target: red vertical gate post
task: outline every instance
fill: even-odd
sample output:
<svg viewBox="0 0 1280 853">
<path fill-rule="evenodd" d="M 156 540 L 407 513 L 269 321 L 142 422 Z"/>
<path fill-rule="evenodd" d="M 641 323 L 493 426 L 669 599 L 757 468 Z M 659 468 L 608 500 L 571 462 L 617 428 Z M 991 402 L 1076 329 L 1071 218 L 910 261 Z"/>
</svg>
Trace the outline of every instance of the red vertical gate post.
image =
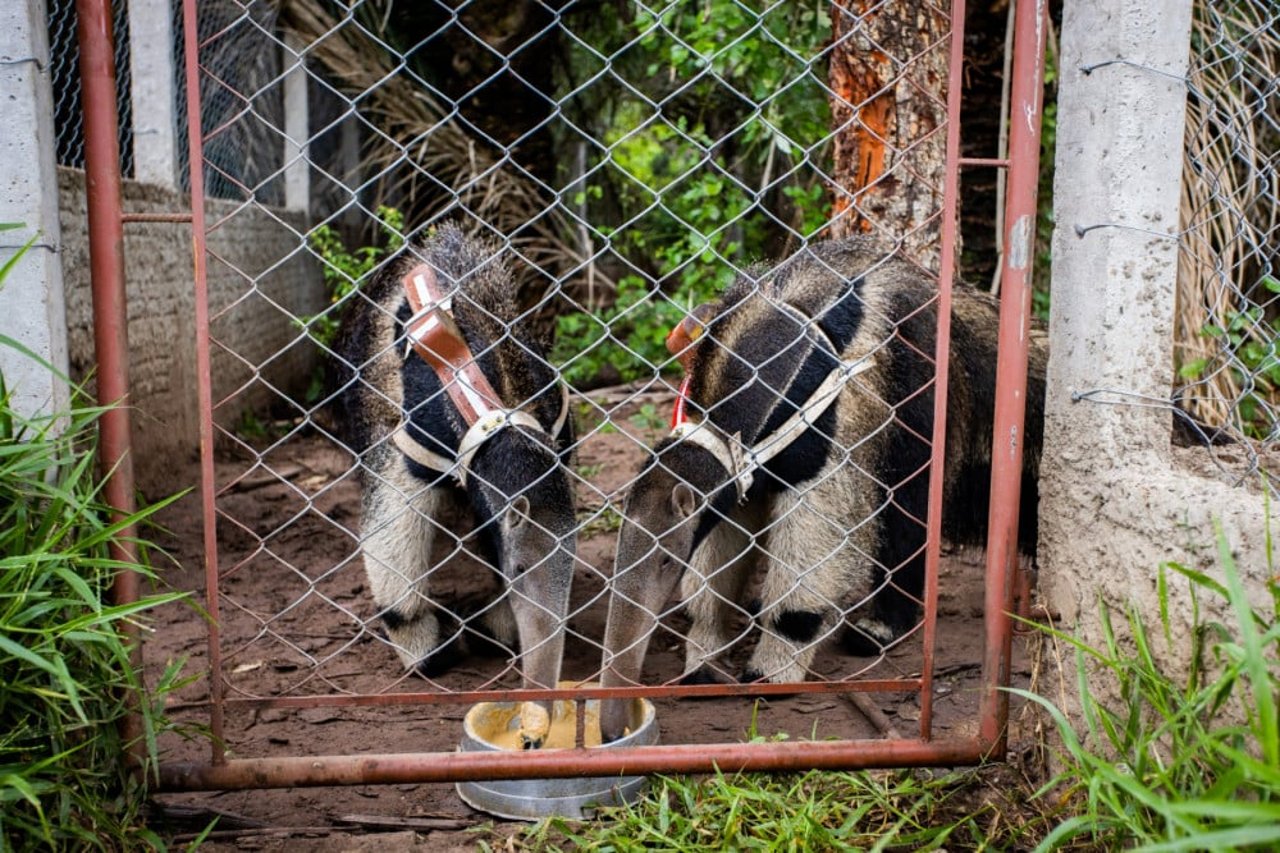
<svg viewBox="0 0 1280 853">
<path fill-rule="evenodd" d="M 213 459 L 213 429 L 209 311 L 207 276 L 205 205 L 199 63 L 198 19 L 195 0 L 183 0 L 183 19 L 190 197 L 192 232 L 197 378 L 200 427 L 201 493 L 202 505 L 206 608 L 209 615 L 208 635 L 211 751 L 214 765 L 226 762 L 223 741 L 224 719 L 224 688 L 221 659 L 215 491 L 216 487 Z"/>
<path fill-rule="evenodd" d="M 934 406 L 928 505 L 925 573 L 923 648 L 920 696 L 920 738 L 928 741 L 932 736 L 933 658 L 936 630 L 939 567 L 942 526 L 946 426 L 949 365 L 952 288 L 956 266 L 955 262 L 958 222 L 958 180 L 960 164 L 961 113 L 963 77 L 965 0 L 953 0 L 950 14 L 951 29 L 947 99 L 947 128 L 941 237 L 938 304 L 936 309 Z"/>
<path fill-rule="evenodd" d="M 1000 688 L 1008 683 L 1011 654 L 1013 594 L 1019 571 L 1018 531 L 1031 307 L 1042 100 L 1047 14 L 1046 0 L 1017 0 L 1010 103 L 1009 166 L 1005 214 L 1004 255 L 1002 271 L 991 494 L 986 561 L 986 574 L 984 680 L 986 687 L 980 706 L 980 738 L 992 745 L 992 757 L 1003 757 L 1006 748 L 1009 695 Z"/>
<path fill-rule="evenodd" d="M 79 59 L 82 94 L 86 191 L 98 402 L 106 409 L 99 419 L 99 458 L 105 481 L 103 493 L 115 523 L 135 513 L 135 505 L 128 392 L 129 375 L 120 160 L 111 8 L 109 0 L 77 0 Z M 135 528 L 130 525 L 111 541 L 111 557 L 123 563 L 136 563 Z M 139 586 L 137 574 L 127 569 L 116 574 L 112 593 L 117 604 L 137 601 Z M 122 734 L 129 747 L 129 760 L 139 761 L 143 758 L 140 719 L 131 711 L 122 721 Z M 125 620 L 119 628 L 130 645 L 134 665 L 141 664 L 138 627 Z"/>
</svg>

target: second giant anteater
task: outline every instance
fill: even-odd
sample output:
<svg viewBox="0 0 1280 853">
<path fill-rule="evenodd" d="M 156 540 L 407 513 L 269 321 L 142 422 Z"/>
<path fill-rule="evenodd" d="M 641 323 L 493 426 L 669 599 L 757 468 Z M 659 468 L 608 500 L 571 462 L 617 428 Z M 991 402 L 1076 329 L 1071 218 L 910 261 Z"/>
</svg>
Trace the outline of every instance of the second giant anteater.
<svg viewBox="0 0 1280 853">
<path fill-rule="evenodd" d="M 563 460 L 573 442 L 566 400 L 543 343 L 534 336 L 517 307 L 513 274 L 492 247 L 445 226 L 429 241 L 410 245 L 361 292 L 345 321 L 339 350 L 349 374 L 341 403 L 346 442 L 360 455 L 362 495 L 361 540 L 364 564 L 378 615 L 404 664 L 431 673 L 445 666 L 462 631 L 431 594 L 432 546 L 438 535 L 455 536 L 447 522 L 454 510 L 471 511 L 482 556 L 501 574 L 506 596 L 479 621 L 508 648 L 520 647 L 524 687 L 554 687 L 558 683 L 574 558 L 574 501 Z M 470 427 L 434 369 L 407 344 L 406 327 L 418 323 L 402 280 L 425 261 L 470 354 L 497 397 L 495 412 L 503 424 L 470 455 L 458 450 Z"/>
<path fill-rule="evenodd" d="M 743 601 L 750 568 L 758 559 L 767 567 L 755 620 L 761 635 L 742 680 L 804 681 L 819 643 L 850 623 L 851 649 L 881 649 L 916 624 L 922 592 L 934 395 L 936 284 L 916 267 L 861 238 L 814 245 L 774 270 L 740 277 L 716 303 L 697 311 L 694 349 L 688 358 L 687 423 L 655 446 L 627 495 L 615 566 L 605 640 L 603 685 L 618 686 L 639 681 L 649 636 L 678 582 L 693 624 L 686 645 L 685 681 L 720 680 L 715 659 L 735 643 L 730 616 L 751 610 Z M 998 303 L 990 295 L 956 284 L 953 297 L 946 449 L 944 534 L 958 542 L 979 543 L 985 540 L 997 356 Z M 1024 452 L 1022 541 L 1028 550 L 1035 541 L 1036 481 L 1041 443 L 1046 350 L 1037 335 L 1031 351 Z M 621 703 L 609 702 L 601 717 L 605 737 L 619 736 Z M 750 471 L 753 453 L 768 457 L 749 479 L 732 473 Z M 848 370 L 843 381 L 830 378 L 840 368 Z M 824 387 L 833 404 L 820 406 Z"/>
</svg>

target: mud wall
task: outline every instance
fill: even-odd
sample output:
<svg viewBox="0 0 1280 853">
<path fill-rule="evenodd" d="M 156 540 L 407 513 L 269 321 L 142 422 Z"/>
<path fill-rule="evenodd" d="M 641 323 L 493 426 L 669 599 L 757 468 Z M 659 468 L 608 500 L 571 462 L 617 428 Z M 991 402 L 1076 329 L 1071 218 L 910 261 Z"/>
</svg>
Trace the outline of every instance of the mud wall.
<svg viewBox="0 0 1280 853">
<path fill-rule="evenodd" d="M 295 318 L 317 313 L 327 304 L 321 274 L 314 258 L 305 249 L 300 235 L 306 228 L 303 214 L 238 205 L 230 201 L 210 200 L 207 205 L 209 255 L 208 274 L 211 313 L 213 394 L 216 421 L 233 426 L 247 409 L 261 416 L 301 414 L 301 399 L 319 359 L 319 350 L 303 336 Z M 143 491 L 153 498 L 189 486 L 199 441 L 191 232 L 188 224 L 132 223 L 125 225 L 126 278 L 136 475 Z M 60 215 L 70 368 L 74 379 L 90 379 L 95 364 L 84 177 L 81 171 L 59 167 Z M 190 209 L 186 196 L 160 186 L 124 181 L 125 210 L 129 212 L 180 212 Z"/>
</svg>

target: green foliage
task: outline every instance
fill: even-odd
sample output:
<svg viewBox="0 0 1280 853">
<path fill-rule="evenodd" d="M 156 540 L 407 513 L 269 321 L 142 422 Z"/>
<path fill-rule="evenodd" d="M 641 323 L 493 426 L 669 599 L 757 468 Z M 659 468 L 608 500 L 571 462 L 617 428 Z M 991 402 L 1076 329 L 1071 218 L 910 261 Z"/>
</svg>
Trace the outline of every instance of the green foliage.
<svg viewBox="0 0 1280 853">
<path fill-rule="evenodd" d="M 774 851 L 905 850 L 982 849 L 989 847 L 987 829 L 996 810 L 987 809 L 954 822 L 940 816 L 957 805 L 952 800 L 963 800 L 973 773 L 955 773 L 936 779 L 927 774 L 907 771 L 890 774 L 854 773 L 823 773 L 814 771 L 798 776 L 757 774 L 717 774 L 704 780 L 658 776 L 643 800 L 634 806 L 611 810 L 608 819 L 583 826 L 556 819 L 539 823 L 525 843 L 532 850 L 640 851 L 647 850 L 714 851 L 752 849 Z"/>
<path fill-rule="evenodd" d="M 825 224 L 829 212 L 821 177 L 829 119 L 824 70 L 809 65 L 831 32 L 826 10 L 809 4 L 772 5 L 757 11 L 733 0 L 700 0 L 639 9 L 634 17 L 596 16 L 582 23 L 584 34 L 600 52 L 615 54 L 611 65 L 632 87 L 602 103 L 593 101 L 578 119 L 608 146 L 603 162 L 572 200 L 585 209 L 587 222 L 618 222 L 616 227 L 596 227 L 596 232 L 635 272 L 622 276 L 612 300 L 558 318 L 556 357 L 571 384 L 585 384 L 605 372 L 627 381 L 676 368 L 662 344 L 666 334 L 689 307 L 713 298 L 735 277 L 734 260 L 768 256 L 782 239 L 811 236 Z M 586 61 L 569 73 L 572 80 L 595 72 Z"/>
<path fill-rule="evenodd" d="M 656 54 L 657 61 L 649 69 L 679 81 L 698 80 L 696 98 L 703 103 L 723 95 L 716 80 L 731 81 L 735 101 L 745 95 L 759 110 L 742 128 L 746 142 L 775 146 L 784 154 L 795 157 L 797 144 L 804 145 L 825 136 L 829 129 L 828 93 L 824 85 L 806 85 L 810 61 L 830 36 L 830 12 L 821 4 L 802 4 L 744 3 L 733 0 L 700 0 L 668 3 L 661 11 L 643 10 L 636 17 L 635 28 L 646 33 L 640 45 Z"/>
<path fill-rule="evenodd" d="M 1187 638 L 1173 631 L 1169 605 L 1169 576 L 1178 575 L 1190 582 L 1194 620 L 1189 673 L 1179 678 L 1156 655 L 1156 640 L 1135 607 L 1126 611 L 1124 638 L 1113 629 L 1110 609 L 1101 607 L 1103 636 L 1100 649 L 1059 631 L 1049 632 L 1074 647 L 1086 731 L 1083 736 L 1049 700 L 1024 691 L 1013 691 L 1048 709 L 1065 745 L 1064 770 L 1042 789 L 1042 795 L 1071 801 L 1075 815 L 1057 826 L 1038 846 L 1042 851 L 1085 842 L 1093 849 L 1112 849 L 1137 843 L 1143 850 L 1275 849 L 1280 843 L 1280 740 L 1276 698 L 1280 695 L 1280 585 L 1273 579 L 1266 583 L 1271 605 L 1260 612 L 1251 607 L 1228 542 L 1218 530 L 1218 553 L 1223 581 L 1176 564 L 1162 565 L 1158 586 L 1163 642 L 1177 656 Z M 1199 604 L 1202 596 L 1220 601 L 1231 618 L 1226 623 L 1203 620 Z M 1099 697 L 1104 691 L 1119 696 L 1114 704 Z M 1243 709 L 1243 723 L 1231 721 Z"/>
<path fill-rule="evenodd" d="M 603 463 L 596 463 L 592 464 L 582 464 L 575 466 L 574 471 L 579 478 L 586 482 L 590 482 L 602 472 L 604 468 Z"/>
<path fill-rule="evenodd" d="M 1218 340 L 1222 346 L 1218 358 L 1199 358 L 1183 364 L 1178 371 L 1181 378 L 1194 381 L 1216 369 L 1230 369 L 1237 386 L 1246 389 L 1236 404 L 1236 415 L 1243 432 L 1251 438 L 1265 439 L 1271 436 L 1277 425 L 1268 410 L 1267 403 L 1273 405 L 1280 385 L 1280 317 L 1268 320 L 1261 305 L 1251 304 L 1246 308 L 1229 312 L 1222 324 L 1211 322 L 1202 327 L 1201 334 Z M 1260 283 L 1270 297 L 1280 293 L 1280 280 L 1265 275 Z"/>
<path fill-rule="evenodd" d="M 261 441 L 271 435 L 271 424 L 265 423 L 253 410 L 245 409 L 233 428 L 236 435 L 247 442 Z"/>
<path fill-rule="evenodd" d="M 536 851 L 563 850 L 619 851 L 662 850 L 699 851 L 746 850 L 784 851 L 1025 849 L 1028 840 L 1047 823 L 1042 816 L 1019 813 L 1023 807 L 1018 790 L 1000 782 L 990 770 L 969 770 L 942 774 L 905 770 L 888 772 L 809 772 L 802 774 L 720 773 L 701 778 L 655 776 L 646 794 L 634 805 L 605 809 L 592 821 L 583 823 L 554 818 L 542 821 L 517 838 L 519 848 Z M 784 733 L 766 737 L 757 734 L 754 713 L 747 739 L 752 742 L 774 742 L 788 739 Z"/>
<path fill-rule="evenodd" d="M 622 381 L 632 381 L 675 362 L 664 347 L 666 335 L 684 316 L 686 307 L 661 294 L 656 288 L 651 290 L 640 276 L 627 276 L 619 282 L 616 301 L 610 306 L 590 313 L 578 312 L 560 315 L 557 319 L 557 332 L 551 360 L 559 365 L 563 376 L 571 385 L 588 384 L 607 365 L 612 366 Z"/>
<path fill-rule="evenodd" d="M 376 212 L 380 240 L 372 245 L 349 249 L 337 230 L 328 225 L 319 225 L 309 234 L 308 243 L 323 262 L 323 276 L 329 287 L 331 307 L 337 305 L 364 282 L 365 277 L 378 266 L 383 259 L 397 251 L 404 243 L 404 217 L 397 209 L 380 205 Z M 327 347 L 334 341 L 339 325 L 339 314 L 332 308 L 318 315 L 302 318 L 302 324 L 312 338 Z"/>
<path fill-rule="evenodd" d="M 576 429 L 579 434 L 605 434 L 616 433 L 617 429 L 612 422 L 610 413 L 594 401 L 585 400 L 578 403 L 576 407 L 575 417 Z"/>
<path fill-rule="evenodd" d="M 1052 37 L 1046 47 L 1044 78 L 1044 96 L 1041 125 L 1041 140 L 1038 177 L 1036 230 L 1032 301 L 1034 316 L 1046 322 L 1049 317 L 1052 260 L 1051 249 L 1053 231 L 1055 226 L 1053 181 L 1056 152 L 1057 120 L 1057 90 L 1059 58 L 1056 39 Z"/>
<path fill-rule="evenodd" d="M 94 466 L 98 408 L 83 405 L 54 416 L 26 418 L 12 407 L 12 394 L 0 373 L 0 849 L 111 849 L 164 846 L 141 825 L 140 813 L 147 777 L 133 776 L 121 761 L 128 748 L 118 726 L 131 707 L 139 711 L 143 754 L 153 769 L 157 734 L 166 724 L 159 712 L 164 694 L 175 686 L 179 666 L 171 666 L 148 693 L 130 662 L 130 647 L 120 631 L 126 623 L 136 623 L 146 610 L 181 597 L 158 594 L 130 604 L 106 605 L 114 578 L 126 570 L 152 577 L 148 566 L 122 563 L 112 555 L 112 544 L 123 541 L 126 529 L 143 521 L 168 501 L 147 508 L 126 519 L 114 520 L 102 499 Z M 0 345 L 34 356 L 17 341 L 0 335 Z M 0 284 L 15 265 L 12 257 L 0 269 Z M 145 563 L 148 544 L 134 541 Z"/>
<path fill-rule="evenodd" d="M 577 520 L 580 540 L 586 540 L 599 535 L 614 534 L 621 528 L 622 520 L 621 514 L 608 505 L 593 509 L 578 511 Z"/>
<path fill-rule="evenodd" d="M 627 419 L 640 430 L 655 431 L 663 429 L 667 422 L 667 415 L 659 410 L 654 403 L 643 403 L 637 411 Z"/>
</svg>

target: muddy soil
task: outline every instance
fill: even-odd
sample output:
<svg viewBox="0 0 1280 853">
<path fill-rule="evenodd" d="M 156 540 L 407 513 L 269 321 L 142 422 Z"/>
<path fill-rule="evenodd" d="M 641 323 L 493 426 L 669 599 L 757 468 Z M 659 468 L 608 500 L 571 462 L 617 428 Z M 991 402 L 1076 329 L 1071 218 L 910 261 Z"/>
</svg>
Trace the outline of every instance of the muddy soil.
<svg viewBox="0 0 1280 853">
<path fill-rule="evenodd" d="M 358 488 L 350 454 L 315 429 L 263 443 L 259 451 L 226 447 L 218 453 L 219 648 L 228 691 L 223 737 L 232 758 L 449 751 L 457 747 L 465 704 L 264 709 L 244 700 L 290 696 L 340 696 L 449 691 L 518 686 L 519 672 L 507 657 L 473 653 L 432 681 L 404 672 L 379 630 L 356 547 L 358 536 Z M 393 785 L 162 795 L 176 833 L 198 830 L 211 811 L 226 813 L 215 849 L 334 849 L 446 849 L 473 849 L 476 838 L 461 829 L 493 820 L 467 807 L 448 784 Z M 607 603 L 601 593 L 615 554 L 616 520 L 602 508 L 630 479 L 663 424 L 664 400 L 631 401 L 611 412 L 611 428 L 591 433 L 576 457 L 582 533 L 563 677 L 584 680 L 597 675 Z M 804 694 L 786 698 L 656 699 L 662 743 L 740 743 L 753 725 L 763 735 L 785 733 L 793 739 L 872 738 L 883 734 L 842 694 Z M 934 737 L 964 736 L 975 731 L 984 628 L 981 553 L 944 555 L 940 571 L 934 714 Z M 159 518 L 166 531 L 155 535 L 175 559 L 162 570 L 165 582 L 205 608 L 201 504 L 194 494 L 168 508 Z M 188 674 L 207 674 L 209 622 L 191 605 L 176 605 L 159 611 L 144 652 L 153 676 L 170 660 L 186 658 Z M 465 541 L 442 546 L 431 593 L 448 607 L 473 611 L 498 589 L 492 571 L 468 555 Z M 815 667 L 825 679 L 896 678 L 919 672 L 922 645 L 919 632 L 879 659 L 850 657 L 833 644 L 821 651 Z M 646 660 L 645 683 L 670 683 L 682 674 L 684 617 L 673 607 Z M 208 677 L 200 677 L 169 697 L 170 717 L 192 726 L 208 726 Z M 902 736 L 918 734 L 920 710 L 915 694 L 869 693 Z M 209 741 L 166 736 L 162 742 L 166 761 L 208 761 Z M 740 672 L 750 652 L 749 640 L 731 654 L 727 669 Z M 600 420 L 599 411 L 583 413 L 581 435 Z M 175 484 L 194 481 L 194 471 L 175 471 Z M 1015 675 L 1025 680 L 1024 664 L 1015 660 Z"/>
</svg>

